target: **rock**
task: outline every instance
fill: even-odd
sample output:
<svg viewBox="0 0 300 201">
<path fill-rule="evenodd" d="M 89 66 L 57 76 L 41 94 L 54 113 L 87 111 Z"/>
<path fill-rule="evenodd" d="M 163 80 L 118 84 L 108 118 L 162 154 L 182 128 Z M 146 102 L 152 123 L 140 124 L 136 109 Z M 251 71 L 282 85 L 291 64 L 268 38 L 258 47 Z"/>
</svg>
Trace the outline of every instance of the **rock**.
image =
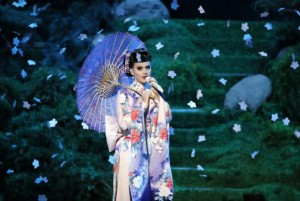
<svg viewBox="0 0 300 201">
<path fill-rule="evenodd" d="M 117 18 L 132 18 L 133 20 L 148 19 L 168 19 L 169 17 L 169 12 L 165 5 L 159 0 L 126 0 L 121 3 L 117 5 L 114 6 L 113 11 L 113 15 Z"/>
<path fill-rule="evenodd" d="M 226 97 L 224 103 L 224 108 L 232 110 L 240 108 L 239 107 L 239 102 L 243 101 L 248 105 L 247 110 L 248 108 L 253 112 L 255 112 L 260 105 L 264 102 L 271 93 L 272 89 L 271 82 L 269 78 L 261 74 L 256 74 L 258 75 L 249 76 L 241 80 L 237 83 L 227 92 Z"/>
<path fill-rule="evenodd" d="M 292 50 L 292 47 L 284 47 L 284 48 L 280 50 L 276 57 L 277 60 L 282 59 L 288 52 Z"/>
</svg>

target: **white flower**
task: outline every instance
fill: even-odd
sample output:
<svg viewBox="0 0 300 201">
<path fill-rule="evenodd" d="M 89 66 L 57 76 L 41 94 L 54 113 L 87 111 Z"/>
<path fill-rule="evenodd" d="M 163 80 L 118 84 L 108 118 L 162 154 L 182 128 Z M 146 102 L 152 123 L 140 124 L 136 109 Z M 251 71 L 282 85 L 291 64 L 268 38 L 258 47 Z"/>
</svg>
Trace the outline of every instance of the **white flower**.
<svg viewBox="0 0 300 201">
<path fill-rule="evenodd" d="M 246 111 L 247 109 L 247 105 L 244 101 L 240 101 L 242 102 L 239 102 L 240 108 L 241 110 Z"/>
<path fill-rule="evenodd" d="M 234 124 L 233 130 L 236 132 L 240 132 L 241 130 L 241 125 L 237 124 Z"/>
<path fill-rule="evenodd" d="M 267 23 L 266 22 L 265 27 L 267 30 L 272 30 L 273 28 L 271 23 Z"/>
<path fill-rule="evenodd" d="M 274 113 L 276 114 L 272 114 L 271 117 L 271 121 L 275 122 L 278 118 L 278 113 Z"/>
<path fill-rule="evenodd" d="M 56 126 L 57 122 L 58 121 L 54 118 L 50 121 L 48 121 L 48 127 L 51 128 Z"/>
<path fill-rule="evenodd" d="M 217 57 L 220 56 L 220 51 L 217 49 L 213 49 L 211 53 L 213 57 Z"/>
<path fill-rule="evenodd" d="M 290 121 L 288 117 L 286 117 L 282 120 L 284 125 L 287 126 L 289 125 Z"/>
<path fill-rule="evenodd" d="M 258 52 L 261 56 L 266 57 L 269 55 L 265 52 L 263 51 L 259 51 L 261 52 Z"/>
<path fill-rule="evenodd" d="M 217 114 L 220 110 L 221 109 L 216 109 L 212 111 L 212 114 Z"/>
<path fill-rule="evenodd" d="M 197 92 L 196 97 L 198 101 L 199 99 L 199 98 L 203 97 L 203 95 L 201 89 L 198 89 Z"/>
<path fill-rule="evenodd" d="M 137 188 L 140 188 L 143 182 L 143 178 L 140 176 L 138 176 L 134 178 L 133 181 L 133 186 Z"/>
<path fill-rule="evenodd" d="M 172 70 L 170 71 L 168 71 L 168 76 L 172 78 L 176 77 L 177 74 Z"/>
<path fill-rule="evenodd" d="M 32 163 L 32 165 L 34 166 L 34 170 L 35 169 L 39 167 L 39 161 L 35 159 L 34 160 Z"/>
<path fill-rule="evenodd" d="M 88 38 L 86 34 L 82 34 L 82 33 L 77 37 L 81 40 L 84 40 Z"/>
<path fill-rule="evenodd" d="M 242 23 L 241 26 L 241 31 L 242 29 L 245 33 L 249 28 L 247 21 L 246 23 Z"/>
<path fill-rule="evenodd" d="M 164 47 L 164 45 L 160 42 L 159 42 L 155 45 L 157 50 L 158 50 Z"/>
<path fill-rule="evenodd" d="M 23 101 L 23 108 L 30 109 L 30 105 L 31 106 L 27 101 Z"/>
<path fill-rule="evenodd" d="M 299 65 L 298 61 L 293 61 L 291 65 L 289 66 L 295 70 L 296 69 L 300 66 Z"/>
<path fill-rule="evenodd" d="M 199 135 L 198 138 L 198 142 L 202 142 L 207 140 L 206 139 L 205 135 Z"/>
<path fill-rule="evenodd" d="M 89 128 L 89 127 L 86 123 L 82 122 L 81 124 L 83 129 L 88 130 Z"/>
<path fill-rule="evenodd" d="M 121 104 L 125 103 L 126 99 L 126 98 L 125 94 L 119 94 L 119 101 Z"/>
<path fill-rule="evenodd" d="M 31 65 L 36 65 L 36 62 L 33 60 L 27 60 L 28 64 Z"/>
<path fill-rule="evenodd" d="M 38 195 L 38 201 L 47 201 L 47 198 L 45 194 L 42 194 Z"/>
<path fill-rule="evenodd" d="M 295 130 L 294 134 L 299 140 L 300 136 L 300 132 L 297 130 Z"/>
<path fill-rule="evenodd" d="M 166 186 L 164 185 L 163 184 L 159 190 L 159 196 L 164 197 L 168 197 L 170 193 L 170 189 Z"/>
<path fill-rule="evenodd" d="M 190 102 L 186 105 L 190 106 L 190 108 L 196 108 L 196 103 L 192 101 L 188 101 Z"/>
<path fill-rule="evenodd" d="M 222 78 L 218 80 L 220 81 L 218 82 L 220 82 L 224 85 L 226 85 L 227 81 L 226 79 Z"/>
</svg>

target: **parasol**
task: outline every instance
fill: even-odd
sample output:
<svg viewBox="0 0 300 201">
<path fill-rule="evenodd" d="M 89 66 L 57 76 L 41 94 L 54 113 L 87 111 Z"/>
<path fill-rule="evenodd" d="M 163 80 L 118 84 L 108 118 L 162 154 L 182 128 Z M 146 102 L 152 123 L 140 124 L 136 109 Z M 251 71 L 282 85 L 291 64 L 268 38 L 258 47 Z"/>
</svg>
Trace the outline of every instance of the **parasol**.
<svg viewBox="0 0 300 201">
<path fill-rule="evenodd" d="M 87 57 L 80 71 L 78 81 L 76 87 L 76 99 L 79 112 L 83 120 L 90 128 L 99 132 L 105 132 L 105 115 L 116 116 L 116 96 L 120 86 L 126 87 L 129 83 L 129 77 L 126 76 L 124 67 L 123 66 L 123 58 L 125 53 L 129 50 L 133 50 L 139 48 L 145 48 L 144 43 L 135 36 L 128 33 L 122 33 L 118 32 L 108 36 L 93 48 Z"/>
</svg>

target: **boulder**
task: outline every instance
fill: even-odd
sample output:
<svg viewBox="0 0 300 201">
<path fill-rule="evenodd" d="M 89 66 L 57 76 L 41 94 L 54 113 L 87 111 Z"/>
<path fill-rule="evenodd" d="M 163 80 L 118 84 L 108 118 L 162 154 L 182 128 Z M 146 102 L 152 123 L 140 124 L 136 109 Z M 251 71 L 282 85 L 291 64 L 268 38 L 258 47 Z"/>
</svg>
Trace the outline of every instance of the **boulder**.
<svg viewBox="0 0 300 201">
<path fill-rule="evenodd" d="M 164 4 L 159 0 L 125 0 L 119 4 L 115 5 L 113 9 L 112 8 L 113 15 L 117 18 L 132 18 L 133 20 L 148 19 L 168 19 L 170 15 L 168 10 Z"/>
<path fill-rule="evenodd" d="M 241 80 L 232 87 L 226 94 L 225 100 L 224 103 L 224 108 L 227 109 L 234 110 L 239 108 L 239 102 L 244 101 L 247 105 L 247 109 L 249 109 L 253 112 L 255 112 L 260 105 L 264 102 L 271 93 L 272 89 L 271 82 L 269 78 L 261 74 L 256 74 L 258 75 L 249 76 Z"/>
</svg>

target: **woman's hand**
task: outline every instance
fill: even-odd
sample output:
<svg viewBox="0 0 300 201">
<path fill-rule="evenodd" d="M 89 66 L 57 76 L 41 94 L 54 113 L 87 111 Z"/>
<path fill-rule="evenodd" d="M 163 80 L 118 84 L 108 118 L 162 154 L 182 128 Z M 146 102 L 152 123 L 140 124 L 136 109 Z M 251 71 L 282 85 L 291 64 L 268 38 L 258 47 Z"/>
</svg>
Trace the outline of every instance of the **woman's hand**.
<svg viewBox="0 0 300 201">
<path fill-rule="evenodd" d="M 156 97 L 155 93 L 152 92 L 156 90 L 155 89 L 151 89 L 153 90 L 145 91 L 141 94 L 142 99 L 142 103 L 144 107 L 144 108 L 148 108 L 149 106 L 149 100 L 150 98 L 154 99 Z"/>
</svg>

